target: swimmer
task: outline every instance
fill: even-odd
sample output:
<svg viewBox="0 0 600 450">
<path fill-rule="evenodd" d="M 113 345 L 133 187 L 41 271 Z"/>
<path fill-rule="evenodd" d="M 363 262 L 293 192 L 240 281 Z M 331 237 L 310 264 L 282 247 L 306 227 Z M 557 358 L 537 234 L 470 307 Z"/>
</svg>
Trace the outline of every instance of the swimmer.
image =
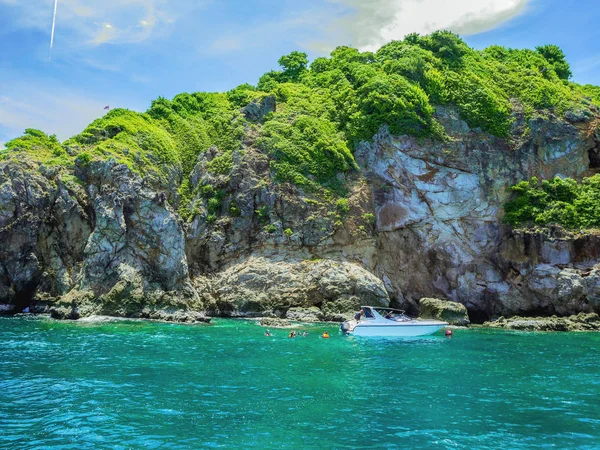
<svg viewBox="0 0 600 450">
<path fill-rule="evenodd" d="M 302 334 L 303 337 L 307 337 L 308 336 L 308 332 L 306 331 L 305 330 Z"/>
<path fill-rule="evenodd" d="M 271 332 L 267 329 L 265 333 L 265 336 L 268 337 L 272 336 Z"/>
<path fill-rule="evenodd" d="M 322 338 L 327 339 L 330 337 L 327 331 L 324 331 L 322 335 Z"/>
</svg>

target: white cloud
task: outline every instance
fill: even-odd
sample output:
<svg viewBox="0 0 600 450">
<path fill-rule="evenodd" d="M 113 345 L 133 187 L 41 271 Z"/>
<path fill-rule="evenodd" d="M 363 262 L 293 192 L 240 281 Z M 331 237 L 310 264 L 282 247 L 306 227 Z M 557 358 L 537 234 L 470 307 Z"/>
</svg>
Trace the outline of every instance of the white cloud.
<svg viewBox="0 0 600 450">
<path fill-rule="evenodd" d="M 353 45 L 363 50 L 373 50 L 390 41 L 401 39 L 407 34 L 415 32 L 425 34 L 442 29 L 447 29 L 463 35 L 473 34 L 489 30 L 523 12 L 529 0 L 330 0 L 330 2 L 346 9 L 343 17 L 334 20 L 327 40 L 338 41 L 334 45 L 342 43 Z M 324 43 L 316 43 L 317 46 Z"/>
<path fill-rule="evenodd" d="M 400 39 L 412 32 L 427 34 L 440 29 L 447 29 L 463 35 L 473 34 L 489 30 L 522 13 L 531 0 L 326 0 L 317 6 L 300 10 L 289 11 L 287 15 L 249 26 L 237 24 L 216 37 L 210 46 L 204 49 L 205 53 L 241 52 L 254 47 L 264 47 L 270 44 L 274 36 L 283 36 L 287 39 L 293 40 L 300 46 L 321 54 L 329 53 L 335 47 L 341 45 L 350 45 L 365 50 L 375 50 L 389 41 Z"/>
</svg>

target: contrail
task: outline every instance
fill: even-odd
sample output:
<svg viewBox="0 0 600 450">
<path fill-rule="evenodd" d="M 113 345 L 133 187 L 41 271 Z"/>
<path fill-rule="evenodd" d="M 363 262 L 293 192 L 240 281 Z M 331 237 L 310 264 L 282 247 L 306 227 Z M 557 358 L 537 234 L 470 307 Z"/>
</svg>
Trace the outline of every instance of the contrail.
<svg viewBox="0 0 600 450">
<path fill-rule="evenodd" d="M 51 35 L 50 48 L 49 61 L 51 58 L 51 56 L 53 45 L 55 31 L 56 17 L 57 10 L 58 0 L 55 0 L 54 5 L 54 9 L 52 27 Z"/>
</svg>

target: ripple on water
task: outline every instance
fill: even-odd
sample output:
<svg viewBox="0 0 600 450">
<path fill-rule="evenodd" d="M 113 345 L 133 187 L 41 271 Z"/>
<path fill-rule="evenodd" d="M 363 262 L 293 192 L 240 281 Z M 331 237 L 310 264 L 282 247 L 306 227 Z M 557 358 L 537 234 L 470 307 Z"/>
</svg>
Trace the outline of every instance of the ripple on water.
<svg viewBox="0 0 600 450">
<path fill-rule="evenodd" d="M 191 327 L 143 322 L 58 323 L 47 321 L 0 319 L 0 448 L 183 448 L 357 448 L 398 448 L 409 444 L 413 448 L 592 448 L 600 438 L 600 411 L 595 373 L 600 347 L 600 335 L 562 334 L 520 334 L 458 329 L 451 341 L 441 335 L 408 341 L 345 338 L 330 327 L 331 340 L 318 339 L 322 326 L 310 328 L 308 338 L 290 339 L 282 331 L 266 341 L 263 329 L 252 323 L 221 320 L 213 327 Z"/>
</svg>

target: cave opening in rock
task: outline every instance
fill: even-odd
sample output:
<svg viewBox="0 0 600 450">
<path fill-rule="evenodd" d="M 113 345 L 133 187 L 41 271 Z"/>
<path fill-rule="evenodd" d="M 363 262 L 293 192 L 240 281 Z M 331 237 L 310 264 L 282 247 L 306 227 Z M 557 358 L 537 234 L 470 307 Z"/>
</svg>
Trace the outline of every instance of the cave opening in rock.
<svg viewBox="0 0 600 450">
<path fill-rule="evenodd" d="M 23 312 L 26 308 L 30 308 L 32 305 L 35 292 L 35 287 L 28 287 L 20 291 L 15 293 L 14 302 L 15 306 L 14 313 L 19 313 Z"/>
<path fill-rule="evenodd" d="M 588 151 L 589 159 L 589 169 L 594 171 L 596 172 L 600 172 L 600 147 L 596 147 L 594 148 L 593 148 Z"/>
<path fill-rule="evenodd" d="M 467 307 L 468 316 L 471 323 L 474 324 L 482 324 L 485 322 L 490 320 L 490 316 L 488 312 L 482 309 Z"/>
</svg>

